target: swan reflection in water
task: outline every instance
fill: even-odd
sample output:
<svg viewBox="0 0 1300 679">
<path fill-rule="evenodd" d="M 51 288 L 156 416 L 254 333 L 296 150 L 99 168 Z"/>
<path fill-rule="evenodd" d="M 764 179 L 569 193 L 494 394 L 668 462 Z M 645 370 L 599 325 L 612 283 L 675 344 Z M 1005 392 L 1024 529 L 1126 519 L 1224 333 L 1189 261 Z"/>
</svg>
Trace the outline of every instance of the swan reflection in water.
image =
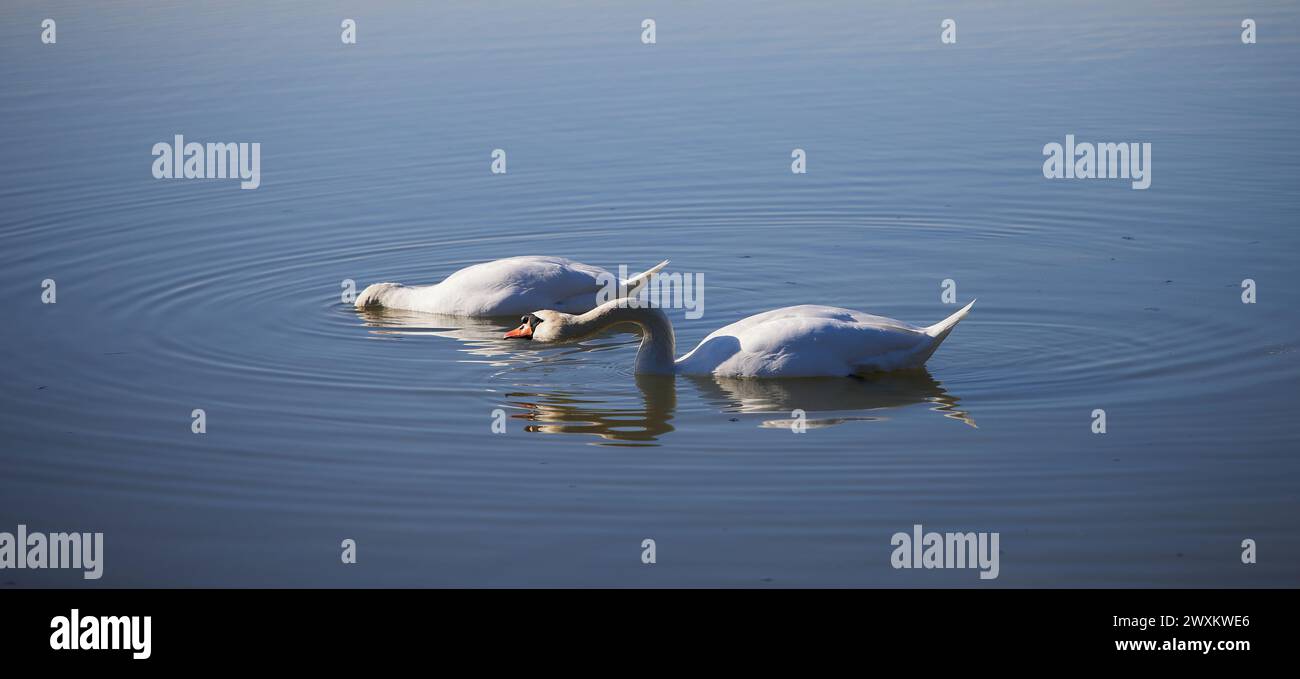
<svg viewBox="0 0 1300 679">
<path fill-rule="evenodd" d="M 652 445 L 661 436 L 675 430 L 671 422 L 677 405 L 677 392 L 674 377 L 642 375 L 634 377 L 641 401 L 618 404 L 617 399 L 593 397 L 588 393 L 557 391 L 518 391 L 505 394 L 509 404 L 521 411 L 511 416 L 528 422 L 524 431 L 551 434 L 576 434 L 599 437 L 603 445 Z"/>
<path fill-rule="evenodd" d="M 469 356 L 462 362 L 481 363 L 500 368 L 515 368 L 533 366 L 548 367 L 581 361 L 585 354 L 635 345 L 637 340 L 606 335 L 589 338 L 579 342 L 541 345 L 504 339 L 503 332 L 518 324 L 518 317 L 466 317 L 373 307 L 354 311 L 371 334 L 381 337 L 423 336 L 456 339 L 463 345 L 458 349 Z"/>
<path fill-rule="evenodd" d="M 364 326 L 373 334 L 381 336 L 431 336 L 455 339 L 465 344 L 461 350 L 471 356 L 470 362 L 480 362 L 499 367 L 503 367 L 523 362 L 533 362 L 541 360 L 531 348 L 501 340 L 502 328 L 508 326 L 513 319 L 466 317 L 392 309 L 381 307 L 369 307 L 354 311 L 361 319 Z"/>
<path fill-rule="evenodd" d="M 787 418 L 764 420 L 762 427 L 789 429 L 795 422 L 791 417 L 794 410 L 803 410 L 808 416 L 805 423 L 808 428 L 827 427 L 854 421 L 878 421 L 888 419 L 885 411 L 911 405 L 927 403 L 932 404 L 931 410 L 974 427 L 976 423 L 970 415 L 957 407 L 959 399 L 951 394 L 923 368 L 915 370 L 881 373 L 867 377 L 759 379 L 748 378 L 698 377 L 690 378 L 710 402 L 729 412 L 784 414 Z M 809 415 L 815 412 L 838 413 L 833 417 L 814 418 Z"/>
<path fill-rule="evenodd" d="M 549 389 L 538 385 L 518 385 L 505 393 L 506 405 L 517 411 L 511 417 L 527 422 L 524 431 L 548 434 L 575 434 L 597 438 L 600 445 L 645 446 L 672 432 L 679 388 L 691 384 L 706 402 L 724 412 L 781 415 L 761 422 L 760 427 L 790 429 L 794 410 L 805 411 L 807 428 L 821 428 L 852 422 L 883 421 L 889 410 L 917 404 L 931 404 L 931 410 L 974 427 L 975 421 L 925 368 L 863 377 L 778 379 L 640 375 L 626 378 L 635 381 L 639 399 L 620 389 L 610 391 Z M 469 318 L 380 309 L 358 311 L 369 331 L 382 335 L 424 335 L 455 339 L 466 345 L 461 350 L 487 365 L 516 368 L 580 361 L 583 354 L 619 348 L 636 342 L 554 344 L 540 351 L 530 345 L 501 339 L 503 328 L 509 327 L 514 319 Z M 828 413 L 828 417 L 812 417 L 817 412 Z"/>
<path fill-rule="evenodd" d="M 886 411 L 916 404 L 931 404 L 931 410 L 973 427 L 977 425 L 971 416 L 957 407 L 958 401 L 924 370 L 859 378 L 760 379 L 637 375 L 635 379 L 642 403 L 617 403 L 615 399 L 574 391 L 520 391 L 506 394 L 509 405 L 521 411 L 512 416 L 528 422 L 525 431 L 552 434 L 578 434 L 598 437 L 604 445 L 654 445 L 658 438 L 676 429 L 671 423 L 677 404 L 678 381 L 695 386 L 707 402 L 725 412 L 782 414 L 783 418 L 763 420 L 760 427 L 788 429 L 795 423 L 790 414 L 796 409 L 805 411 L 807 428 L 823 428 L 851 422 L 887 421 Z M 833 416 L 818 418 L 811 414 L 823 411 Z"/>
</svg>

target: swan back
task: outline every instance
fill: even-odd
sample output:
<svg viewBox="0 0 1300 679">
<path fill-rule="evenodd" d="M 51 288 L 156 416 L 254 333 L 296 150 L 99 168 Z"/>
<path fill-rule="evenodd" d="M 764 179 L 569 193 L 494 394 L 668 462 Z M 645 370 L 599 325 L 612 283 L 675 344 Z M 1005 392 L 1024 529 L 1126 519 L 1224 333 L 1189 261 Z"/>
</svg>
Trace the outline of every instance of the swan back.
<svg viewBox="0 0 1300 679">
<path fill-rule="evenodd" d="M 697 347 L 677 361 L 677 371 L 686 374 L 709 374 L 739 377 L 794 377 L 839 376 L 920 367 L 942 338 L 936 339 L 921 328 L 888 318 L 841 308 L 816 305 L 802 305 L 773 310 L 745 318 L 711 333 Z"/>
<path fill-rule="evenodd" d="M 408 286 L 392 283 L 381 283 L 367 287 L 357 299 L 357 307 L 376 306 L 458 316 L 501 316 L 522 314 L 536 309 L 545 308 L 581 313 L 595 307 L 598 292 L 605 280 L 612 280 L 612 275 L 603 269 L 560 257 L 538 256 L 520 256 L 476 264 L 457 271 L 436 285 Z"/>
<path fill-rule="evenodd" d="M 665 261 L 622 282 L 622 287 L 613 287 L 618 282 L 614 275 L 604 269 L 560 257 L 540 256 L 520 256 L 476 264 L 457 271 L 438 284 L 425 286 L 407 286 L 395 283 L 379 283 L 367 287 L 356 300 L 356 307 L 385 307 L 445 315 L 486 317 L 519 315 L 539 309 L 551 309 L 571 313 L 583 313 L 596 307 L 604 292 L 606 297 L 635 293 L 638 286 L 668 265 Z"/>
<path fill-rule="evenodd" d="M 469 266 L 454 273 L 439 284 L 430 289 L 429 299 L 445 313 L 474 316 L 516 315 L 543 308 L 581 313 L 593 307 L 601 284 L 598 277 L 608 274 L 604 269 L 559 257 L 525 256 L 502 259 Z"/>
</svg>

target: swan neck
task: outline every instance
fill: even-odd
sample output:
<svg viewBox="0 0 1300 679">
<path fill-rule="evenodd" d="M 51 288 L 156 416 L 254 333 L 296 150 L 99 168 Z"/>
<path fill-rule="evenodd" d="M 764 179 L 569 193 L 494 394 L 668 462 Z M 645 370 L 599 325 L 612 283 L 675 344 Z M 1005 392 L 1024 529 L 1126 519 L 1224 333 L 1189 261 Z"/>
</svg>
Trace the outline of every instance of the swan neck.
<svg viewBox="0 0 1300 679">
<path fill-rule="evenodd" d="M 642 336 L 636 359 L 635 374 L 674 375 L 675 336 L 673 328 L 667 316 L 661 310 L 651 307 L 633 307 L 629 305 L 636 300 L 621 299 L 609 302 L 578 318 L 592 332 L 598 332 L 617 324 L 630 323 L 639 326 Z"/>
</svg>

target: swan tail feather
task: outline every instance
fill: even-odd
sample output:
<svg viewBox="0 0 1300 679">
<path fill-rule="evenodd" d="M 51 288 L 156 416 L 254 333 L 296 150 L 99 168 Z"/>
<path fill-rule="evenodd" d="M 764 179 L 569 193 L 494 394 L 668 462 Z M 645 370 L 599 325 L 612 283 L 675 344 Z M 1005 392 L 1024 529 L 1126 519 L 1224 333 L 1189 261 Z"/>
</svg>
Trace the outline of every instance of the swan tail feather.
<svg viewBox="0 0 1300 679">
<path fill-rule="evenodd" d="M 939 323 L 924 328 L 924 333 L 932 338 L 928 346 L 918 354 L 913 357 L 911 364 L 916 367 L 923 365 L 935 351 L 952 330 L 970 311 L 976 300 L 971 302 Z"/>
<path fill-rule="evenodd" d="M 923 332 L 934 339 L 934 344 L 936 347 L 969 312 L 977 300 L 973 300 L 959 310 L 940 322 L 925 328 Z"/>
<path fill-rule="evenodd" d="M 661 271 L 669 264 L 669 260 L 664 260 L 650 269 L 630 277 L 623 284 L 623 289 L 628 291 L 627 294 L 630 298 L 639 292 L 639 287 L 650 279 L 651 276 Z"/>
</svg>

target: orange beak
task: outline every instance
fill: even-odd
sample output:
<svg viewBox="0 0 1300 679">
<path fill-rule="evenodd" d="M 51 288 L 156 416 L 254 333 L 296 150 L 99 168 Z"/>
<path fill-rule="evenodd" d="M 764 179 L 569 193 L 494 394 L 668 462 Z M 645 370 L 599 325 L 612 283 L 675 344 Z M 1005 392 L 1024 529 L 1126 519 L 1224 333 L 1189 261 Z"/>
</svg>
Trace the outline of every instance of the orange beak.
<svg viewBox="0 0 1300 679">
<path fill-rule="evenodd" d="M 503 338 L 530 338 L 532 335 L 532 328 L 526 322 L 519 327 L 506 333 Z"/>
</svg>

